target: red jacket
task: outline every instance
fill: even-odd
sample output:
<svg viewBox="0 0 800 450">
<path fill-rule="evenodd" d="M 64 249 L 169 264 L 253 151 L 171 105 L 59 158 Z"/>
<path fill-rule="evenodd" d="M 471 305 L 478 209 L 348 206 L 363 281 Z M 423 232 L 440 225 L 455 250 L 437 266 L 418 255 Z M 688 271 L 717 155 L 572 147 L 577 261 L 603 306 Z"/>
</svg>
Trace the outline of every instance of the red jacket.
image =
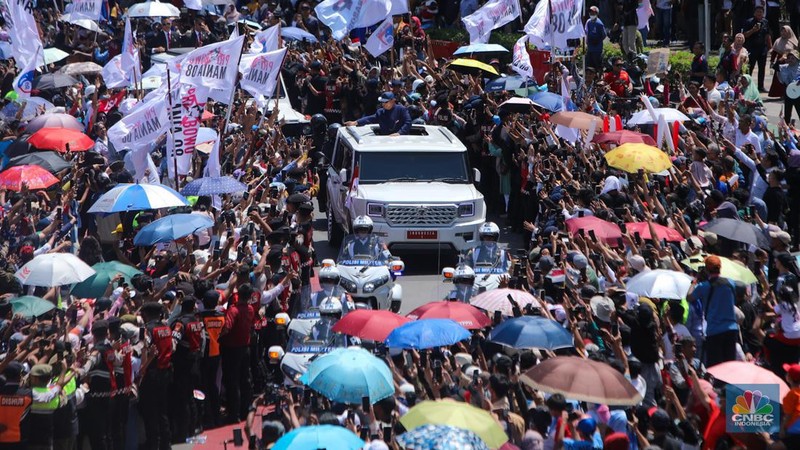
<svg viewBox="0 0 800 450">
<path fill-rule="evenodd" d="M 250 337 L 255 315 L 255 311 L 252 306 L 248 305 L 241 306 L 238 302 L 238 295 L 234 295 L 232 299 L 235 303 L 231 304 L 226 312 L 225 322 L 220 340 L 220 347 L 243 347 L 250 345 Z"/>
</svg>

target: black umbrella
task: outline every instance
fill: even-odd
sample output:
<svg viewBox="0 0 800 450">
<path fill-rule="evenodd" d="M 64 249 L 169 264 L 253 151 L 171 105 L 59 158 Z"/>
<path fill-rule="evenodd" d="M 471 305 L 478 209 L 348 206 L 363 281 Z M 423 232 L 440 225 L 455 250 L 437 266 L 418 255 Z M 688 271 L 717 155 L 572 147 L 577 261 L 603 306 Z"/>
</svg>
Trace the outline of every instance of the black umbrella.
<svg viewBox="0 0 800 450">
<path fill-rule="evenodd" d="M 63 73 L 47 73 L 34 78 L 33 88 L 40 90 L 51 90 L 74 85 L 79 81 L 73 77 Z"/>
<path fill-rule="evenodd" d="M 12 158 L 28 154 L 36 150 L 27 142 L 29 135 L 25 135 L 12 142 L 9 146 L 4 153 L 6 157 Z"/>
<path fill-rule="evenodd" d="M 72 165 L 61 157 L 57 152 L 49 151 L 41 151 L 18 156 L 13 158 L 9 162 L 8 167 L 32 164 L 37 165 L 47 170 L 52 173 L 56 173 L 66 169 L 69 169 Z"/>
<path fill-rule="evenodd" d="M 758 227 L 748 222 L 727 218 L 717 218 L 701 227 L 704 231 L 714 233 L 730 240 L 756 246 L 762 248 L 769 248 L 770 244 L 769 240 L 765 233 Z"/>
</svg>

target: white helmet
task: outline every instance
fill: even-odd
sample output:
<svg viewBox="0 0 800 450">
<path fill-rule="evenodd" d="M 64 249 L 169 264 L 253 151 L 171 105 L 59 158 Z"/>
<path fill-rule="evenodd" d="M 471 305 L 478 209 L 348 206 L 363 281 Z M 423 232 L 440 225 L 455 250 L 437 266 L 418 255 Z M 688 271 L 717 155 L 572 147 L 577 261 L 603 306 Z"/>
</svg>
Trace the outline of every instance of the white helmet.
<svg viewBox="0 0 800 450">
<path fill-rule="evenodd" d="M 353 232 L 355 233 L 361 230 L 366 230 L 367 233 L 372 233 L 373 227 L 373 222 L 371 218 L 362 215 L 355 218 L 353 222 Z"/>
<path fill-rule="evenodd" d="M 342 310 L 342 304 L 340 299 L 336 297 L 325 297 L 321 303 L 320 302 L 319 311 L 321 315 L 337 315 L 341 314 Z"/>
<path fill-rule="evenodd" d="M 475 278 L 475 273 L 473 269 L 466 265 L 464 265 L 457 268 L 454 273 L 453 280 L 453 284 L 466 284 L 470 285 L 474 284 Z"/>
<path fill-rule="evenodd" d="M 325 283 L 337 285 L 339 284 L 341 278 L 338 269 L 334 266 L 328 266 L 320 269 L 318 276 L 320 284 L 324 284 Z"/>
<path fill-rule="evenodd" d="M 493 222 L 485 222 L 479 229 L 479 236 L 482 241 L 486 237 L 492 237 L 496 240 L 498 240 L 500 235 L 500 230 L 498 226 Z"/>
</svg>

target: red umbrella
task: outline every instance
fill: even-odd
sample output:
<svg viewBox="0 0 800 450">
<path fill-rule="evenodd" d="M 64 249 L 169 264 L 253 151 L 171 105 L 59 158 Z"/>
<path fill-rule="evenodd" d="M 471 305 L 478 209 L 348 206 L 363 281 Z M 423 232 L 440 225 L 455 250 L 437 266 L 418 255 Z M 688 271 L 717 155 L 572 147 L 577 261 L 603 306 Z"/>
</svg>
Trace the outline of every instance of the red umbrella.
<svg viewBox="0 0 800 450">
<path fill-rule="evenodd" d="M 94 147 L 94 141 L 85 134 L 77 130 L 58 128 L 42 128 L 29 137 L 28 143 L 39 149 L 54 150 L 61 152 L 65 152 L 70 151 L 75 152 L 88 150 Z"/>
<path fill-rule="evenodd" d="M 612 144 L 619 145 L 627 143 L 643 143 L 649 145 L 656 146 L 656 143 L 652 137 L 646 134 L 636 132 L 627 130 L 616 131 L 596 134 L 592 140 L 593 143 L 604 144 Z"/>
<path fill-rule="evenodd" d="M 618 239 L 622 237 L 622 233 L 618 225 L 598 218 L 594 216 L 587 216 L 570 219 L 565 222 L 569 232 L 573 234 L 577 234 L 579 229 L 583 229 L 587 235 L 591 229 L 597 238 L 601 239 L 610 245 L 617 245 Z"/>
<path fill-rule="evenodd" d="M 668 241 L 673 242 L 681 242 L 686 239 L 676 230 L 656 223 L 652 223 L 659 241 L 665 239 Z M 641 238 L 647 240 L 652 240 L 649 227 L 647 222 L 632 222 L 630 223 L 626 223 L 626 228 L 629 233 L 633 234 L 638 232 Z"/>
<path fill-rule="evenodd" d="M 410 319 L 385 310 L 357 310 L 347 314 L 332 327 L 332 331 L 344 334 L 378 342 L 383 342 L 393 330 L 403 324 L 412 321 Z"/>
<path fill-rule="evenodd" d="M 480 329 L 491 325 L 491 319 L 477 308 L 469 304 L 453 301 L 438 301 L 429 303 L 417 308 L 406 316 L 412 320 L 433 318 L 450 319 L 457 322 L 464 327 L 468 329 Z"/>
<path fill-rule="evenodd" d="M 22 165 L 9 168 L 0 173 L 0 186 L 13 191 L 21 191 L 23 183 L 26 183 L 28 188 L 32 190 L 41 189 L 45 189 L 59 182 L 59 180 L 48 171 L 37 165 Z"/>
</svg>

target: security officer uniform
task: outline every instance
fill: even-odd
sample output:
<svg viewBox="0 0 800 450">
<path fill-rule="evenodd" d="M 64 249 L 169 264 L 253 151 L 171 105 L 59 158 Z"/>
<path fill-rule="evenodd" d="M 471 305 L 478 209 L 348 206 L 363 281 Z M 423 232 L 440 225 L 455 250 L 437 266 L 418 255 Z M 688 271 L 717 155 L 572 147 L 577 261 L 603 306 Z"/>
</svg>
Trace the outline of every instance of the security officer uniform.
<svg viewBox="0 0 800 450">
<path fill-rule="evenodd" d="M 143 374 L 140 386 L 139 407 L 144 424 L 147 441 L 143 444 L 142 448 L 150 450 L 169 450 L 171 446 L 171 435 L 169 415 L 169 389 L 172 378 L 172 358 L 175 347 L 171 329 L 161 319 L 163 308 L 159 303 L 150 302 L 143 305 L 141 309 L 142 316 L 146 321 L 145 327 L 146 331 L 146 345 L 154 345 L 156 353 L 143 370 Z"/>
<path fill-rule="evenodd" d="M 30 431 L 30 412 L 33 400 L 31 390 L 21 386 L 20 379 L 23 368 L 22 364 L 11 361 L 2 374 L 6 377 L 6 383 L 0 387 L 0 450 L 22 450 L 27 448 Z"/>
</svg>

